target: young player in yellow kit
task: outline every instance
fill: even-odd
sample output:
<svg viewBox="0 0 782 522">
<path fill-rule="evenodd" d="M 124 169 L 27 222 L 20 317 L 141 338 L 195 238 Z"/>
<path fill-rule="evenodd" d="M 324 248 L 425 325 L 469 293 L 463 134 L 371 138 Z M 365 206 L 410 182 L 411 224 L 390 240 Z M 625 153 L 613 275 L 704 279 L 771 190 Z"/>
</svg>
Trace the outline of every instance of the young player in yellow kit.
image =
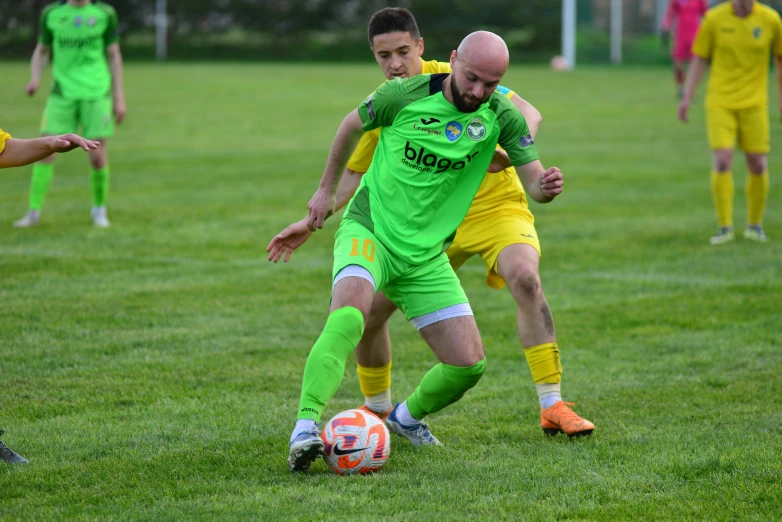
<svg viewBox="0 0 782 522">
<path fill-rule="evenodd" d="M 447 254 L 455 270 L 476 253 L 485 260 L 487 267 L 487 285 L 500 290 L 507 284 L 517 303 L 519 333 L 538 393 L 541 407 L 541 426 L 547 434 L 589 435 L 595 426 L 571 410 L 560 396 L 561 368 L 552 315 L 543 293 L 538 272 L 540 249 L 533 217 L 528 208 L 526 196 L 514 168 L 510 167 L 499 172 L 487 174 Z M 375 57 L 387 79 L 450 71 L 450 64 L 423 60 L 424 44 L 412 14 L 407 9 L 387 8 L 375 13 L 369 23 L 369 40 Z M 384 418 L 391 409 L 391 352 L 387 321 L 397 308 L 380 292 L 375 298 L 362 340 L 356 351 L 360 385 L 366 399 L 364 408 Z M 378 140 L 379 129 L 364 134 L 350 159 L 337 191 L 337 208 L 344 206 L 353 195 L 363 174 L 369 169 Z M 303 220 L 291 225 L 273 239 L 266 251 L 271 251 L 270 260 L 289 259 L 292 252 L 311 235 Z M 540 122 L 540 114 L 511 91 L 505 93 L 523 113 L 534 136 Z M 430 123 L 422 119 L 418 130 L 426 133 Z M 490 171 L 499 170 L 494 163 Z"/>
<path fill-rule="evenodd" d="M 711 68 L 706 101 L 707 128 L 709 144 L 713 152 L 713 165 L 711 175 L 711 187 L 719 226 L 718 233 L 709 239 L 713 246 L 734 240 L 733 223 L 734 182 L 732 174 L 733 152 L 737 137 L 739 148 L 745 153 L 749 171 L 746 188 L 747 208 L 747 219 L 744 238 L 765 243 L 768 239 L 761 226 L 769 189 L 767 155 L 770 150 L 770 140 L 768 106 L 768 80 L 770 51 L 775 55 L 777 81 L 779 89 L 779 107 L 782 114 L 782 22 L 776 10 L 752 0 L 731 0 L 709 10 L 704 18 L 693 46 L 694 58 L 690 66 L 684 97 L 679 108 L 679 118 L 685 123 L 694 92 L 711 59 Z"/>
</svg>

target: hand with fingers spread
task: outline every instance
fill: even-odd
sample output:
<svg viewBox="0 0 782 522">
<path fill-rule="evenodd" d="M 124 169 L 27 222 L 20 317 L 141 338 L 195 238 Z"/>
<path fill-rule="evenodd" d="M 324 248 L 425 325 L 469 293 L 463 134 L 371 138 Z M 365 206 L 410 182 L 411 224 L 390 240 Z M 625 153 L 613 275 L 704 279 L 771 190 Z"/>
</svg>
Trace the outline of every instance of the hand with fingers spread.
<svg viewBox="0 0 782 522">
<path fill-rule="evenodd" d="M 80 147 L 86 151 L 95 150 L 100 146 L 100 143 L 96 141 L 86 139 L 75 134 L 67 134 L 63 135 L 46 137 L 47 142 L 53 153 L 62 153 L 70 151 Z"/>
<path fill-rule="evenodd" d="M 325 220 L 335 212 L 336 206 L 336 196 L 330 190 L 320 187 L 308 203 L 308 215 L 305 222 L 309 230 L 313 232 L 317 229 L 322 229 L 324 225 Z"/>
<path fill-rule="evenodd" d="M 274 237 L 269 244 L 266 249 L 269 254 L 268 260 L 276 263 L 284 256 L 283 262 L 288 262 L 294 250 L 303 245 L 313 233 L 308 226 L 307 221 L 307 217 L 290 225 Z"/>
<path fill-rule="evenodd" d="M 541 175 L 540 185 L 542 194 L 551 199 L 562 193 L 564 182 L 563 175 L 558 167 L 551 167 Z"/>
</svg>

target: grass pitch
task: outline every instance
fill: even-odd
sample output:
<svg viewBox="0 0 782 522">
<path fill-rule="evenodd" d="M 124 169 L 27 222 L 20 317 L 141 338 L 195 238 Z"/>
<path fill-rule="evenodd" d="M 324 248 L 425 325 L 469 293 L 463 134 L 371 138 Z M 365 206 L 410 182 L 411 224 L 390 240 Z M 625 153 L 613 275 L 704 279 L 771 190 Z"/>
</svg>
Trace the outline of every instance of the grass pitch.
<svg viewBox="0 0 782 522">
<path fill-rule="evenodd" d="M 771 191 L 766 219 L 767 246 L 742 241 L 710 248 L 708 238 L 715 228 L 708 178 L 710 165 L 701 104 L 693 108 L 690 126 L 678 125 L 671 74 L 665 69 L 585 69 L 562 75 L 539 68 L 513 67 L 503 82 L 536 105 L 546 119 L 537 140 L 544 164 L 561 166 L 566 178 L 565 194 L 549 206 L 532 205 L 543 247 L 542 280 L 555 317 L 564 368 L 563 393 L 597 428 L 590 440 L 549 439 L 541 432 L 536 395 L 515 331 L 515 307 L 509 294 L 486 288 L 479 259 L 459 271 L 487 346 L 488 374 L 462 401 L 429 419 L 445 448 L 416 449 L 395 437 L 390 461 L 382 472 L 370 477 L 337 477 L 319 460 L 307 475 L 291 475 L 285 461 L 305 357 L 327 318 L 334 219 L 284 266 L 266 263 L 264 249 L 272 235 L 305 213 L 339 120 L 381 81 L 377 66 L 127 65 L 128 119 L 111 144 L 110 230 L 89 227 L 90 197 L 86 157 L 77 151 L 59 159 L 40 227 L 15 231 L 10 224 L 25 213 L 30 168 L 7 170 L 0 175 L 0 427 L 6 430 L 3 441 L 32 462 L 26 467 L 0 466 L 0 519 L 41 520 L 388 519 L 767 520 L 782 519 L 782 411 L 777 405 L 782 394 L 782 183 L 782 127 L 772 106 Z M 46 96 L 24 98 L 27 65 L 3 63 L 0 126 L 19 137 L 34 136 Z M 406 398 L 435 359 L 411 326 L 394 317 L 394 399 Z M 353 359 L 326 416 L 361 403 Z M 739 156 L 736 163 L 736 229 L 743 228 L 746 167 Z"/>
</svg>

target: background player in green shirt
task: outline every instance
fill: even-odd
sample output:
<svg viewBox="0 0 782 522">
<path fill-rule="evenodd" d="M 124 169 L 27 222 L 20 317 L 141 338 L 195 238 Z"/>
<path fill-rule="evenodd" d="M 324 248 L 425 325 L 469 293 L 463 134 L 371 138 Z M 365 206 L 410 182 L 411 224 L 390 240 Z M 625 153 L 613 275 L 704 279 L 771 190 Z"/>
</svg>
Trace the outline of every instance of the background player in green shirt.
<svg viewBox="0 0 782 522">
<path fill-rule="evenodd" d="M 106 140 L 114 135 L 114 121 L 121 123 L 125 116 L 126 108 L 122 83 L 122 59 L 119 45 L 118 20 L 115 10 L 108 4 L 86 0 L 63 0 L 46 6 L 41 15 L 38 45 L 33 54 L 31 68 L 31 79 L 26 88 L 27 95 L 31 96 L 38 90 L 42 73 L 51 54 L 53 58 L 53 85 L 46 104 L 40 130 L 42 135 L 75 133 L 81 125 L 83 137 L 100 142 L 100 147 L 89 153 L 91 169 L 90 173 L 93 201 L 91 213 L 93 225 L 104 228 L 109 226 L 106 209 L 106 202 L 109 184 L 109 170 Z M 18 228 L 32 227 L 39 223 L 41 210 L 53 173 L 53 155 L 34 165 L 30 191 L 28 213 L 13 225 Z"/>
<path fill-rule="evenodd" d="M 467 299 L 444 251 L 474 198 L 499 142 L 516 168 L 530 196 L 540 202 L 549 202 L 562 191 L 562 175 L 557 168 L 543 169 L 524 118 L 504 95 L 494 92 L 508 67 L 508 50 L 501 38 L 491 33 L 479 32 L 469 35 L 451 56 L 452 74 L 423 75 L 386 83 L 343 120 L 336 137 L 318 190 L 309 203 L 308 226 L 322 229 L 325 218 L 334 211 L 336 188 L 355 139 L 364 131 L 383 126 L 373 162 L 349 205 L 336 236 L 331 313 L 305 367 L 297 422 L 291 436 L 288 463 L 293 471 L 305 471 L 324 449 L 316 425 L 342 379 L 346 359 L 360 341 L 375 293 L 382 290 L 406 314 L 441 361 L 425 375 L 420 385 L 404 403 L 395 405 L 387 420 L 390 430 L 418 445 L 439 444 L 422 419 L 460 399 L 483 376 L 485 365 L 482 342 Z"/>
</svg>

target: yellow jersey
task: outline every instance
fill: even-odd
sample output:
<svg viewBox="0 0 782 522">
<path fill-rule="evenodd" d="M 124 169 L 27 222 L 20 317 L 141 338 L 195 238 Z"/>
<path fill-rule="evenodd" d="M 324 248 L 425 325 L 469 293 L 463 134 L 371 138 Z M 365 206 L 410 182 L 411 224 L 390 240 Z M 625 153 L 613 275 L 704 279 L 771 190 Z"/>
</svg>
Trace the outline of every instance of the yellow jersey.
<svg viewBox="0 0 782 522">
<path fill-rule="evenodd" d="M 0 153 L 4 152 L 5 147 L 5 143 L 7 139 L 11 138 L 10 134 L 6 133 L 1 129 L 0 130 Z"/>
<path fill-rule="evenodd" d="M 779 14 L 772 8 L 756 2 L 750 14 L 744 18 L 737 17 L 730 1 L 709 9 L 702 22 L 692 48 L 693 54 L 712 62 L 708 84 L 706 106 L 738 110 L 768 105 L 768 81 L 771 49 L 778 56 L 782 56 L 782 21 Z"/>
<path fill-rule="evenodd" d="M 528 206 L 526 196 L 522 185 L 514 168 L 512 167 L 498 173 L 487 173 L 476 195 L 465 219 L 489 211 L 497 211 L 503 204 L 518 208 L 520 204 L 525 210 Z M 368 171 L 377 146 L 381 129 L 379 128 L 368 132 L 364 133 L 347 164 L 347 168 L 356 172 L 364 173 Z M 422 66 L 420 74 L 451 73 L 450 63 L 434 61 L 425 61 L 421 59 Z M 506 95 L 509 99 L 513 97 L 514 91 L 509 91 Z"/>
</svg>

